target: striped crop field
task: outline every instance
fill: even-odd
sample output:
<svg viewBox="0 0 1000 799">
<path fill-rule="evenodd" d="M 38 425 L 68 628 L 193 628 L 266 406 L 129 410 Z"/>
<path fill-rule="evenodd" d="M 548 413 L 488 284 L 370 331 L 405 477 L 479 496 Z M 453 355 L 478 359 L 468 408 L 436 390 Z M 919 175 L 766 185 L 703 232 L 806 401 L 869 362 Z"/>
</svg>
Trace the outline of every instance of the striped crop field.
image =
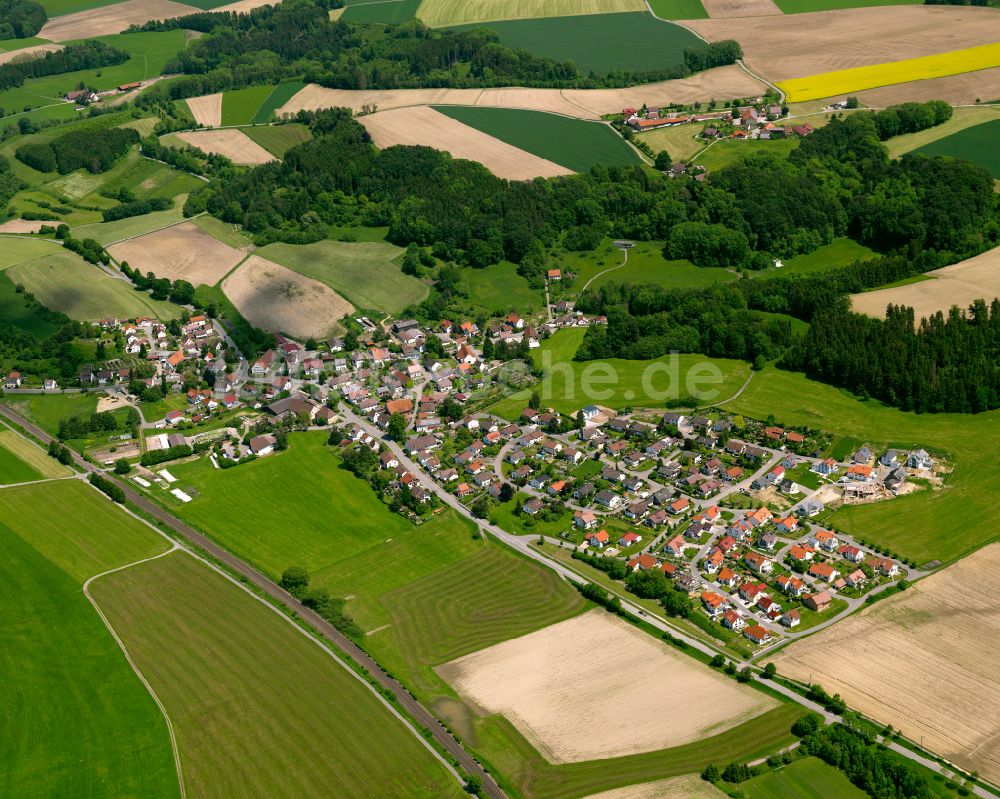
<svg viewBox="0 0 1000 799">
<path fill-rule="evenodd" d="M 777 86 L 786 92 L 788 102 L 799 102 L 837 96 L 878 87 L 914 81 L 945 77 L 1000 66 L 1000 42 L 899 61 L 829 72 L 780 82 Z"/>
</svg>

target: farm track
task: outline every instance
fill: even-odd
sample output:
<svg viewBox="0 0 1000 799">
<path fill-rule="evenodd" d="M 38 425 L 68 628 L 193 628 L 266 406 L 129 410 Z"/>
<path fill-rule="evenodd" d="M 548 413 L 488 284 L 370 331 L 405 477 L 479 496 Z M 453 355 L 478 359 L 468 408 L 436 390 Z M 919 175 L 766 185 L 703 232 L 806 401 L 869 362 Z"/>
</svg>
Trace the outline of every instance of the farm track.
<svg viewBox="0 0 1000 799">
<path fill-rule="evenodd" d="M 270 599 L 291 610 L 336 647 L 369 673 L 382 689 L 392 693 L 400 705 L 418 725 L 428 731 L 438 745 L 450 755 L 467 774 L 478 776 L 482 781 L 484 793 L 493 799 L 506 799 L 506 795 L 493 778 L 462 746 L 431 712 L 416 700 L 399 681 L 389 675 L 373 658 L 314 611 L 301 604 L 297 599 L 261 573 L 137 492 L 126 483 L 105 472 L 73 452 L 74 463 L 86 472 L 99 473 L 120 487 L 130 503 L 161 523 L 194 547 L 203 551 L 242 577 Z M 46 445 L 52 440 L 52 436 L 13 411 L 7 405 L 0 405 L 0 413 Z"/>
</svg>

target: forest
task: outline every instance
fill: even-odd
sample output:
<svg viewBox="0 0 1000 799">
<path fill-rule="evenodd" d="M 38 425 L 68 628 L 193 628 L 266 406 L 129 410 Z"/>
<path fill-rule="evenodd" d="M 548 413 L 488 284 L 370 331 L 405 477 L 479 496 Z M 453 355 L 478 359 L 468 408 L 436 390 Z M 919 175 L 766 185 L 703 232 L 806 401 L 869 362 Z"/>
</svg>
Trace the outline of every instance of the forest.
<svg viewBox="0 0 1000 799">
<path fill-rule="evenodd" d="M 496 33 L 486 28 L 459 31 L 433 30 L 415 20 L 399 26 L 362 25 L 330 20 L 325 4 L 304 0 L 291 0 L 276 6 L 263 6 L 247 14 L 199 13 L 171 20 L 150 22 L 133 30 L 162 30 L 176 27 L 207 33 L 165 65 L 165 73 L 183 73 L 186 77 L 173 80 L 156 93 L 176 99 L 248 85 L 299 79 L 333 88 L 362 89 L 416 87 L 484 87 L 508 85 L 589 88 L 605 86 L 623 86 L 687 76 L 693 72 L 732 63 L 743 56 L 739 44 L 733 41 L 710 43 L 686 51 L 684 65 L 652 71 L 619 71 L 603 76 L 581 73 L 572 62 L 559 62 L 502 46 Z"/>
<path fill-rule="evenodd" d="M 71 44 L 58 51 L 45 53 L 43 57 L 9 61 L 0 65 L 0 90 L 21 86 L 26 79 L 120 64 L 128 60 L 128 52 L 96 40 L 89 40 L 78 44 Z"/>
<path fill-rule="evenodd" d="M 33 0 L 0 0 L 0 40 L 33 37 L 39 32 L 47 20 L 47 15 L 43 6 Z"/>
<path fill-rule="evenodd" d="M 114 128 L 106 130 L 77 130 L 66 133 L 50 141 L 25 144 L 15 150 L 15 158 L 41 172 L 58 171 L 61 175 L 82 168 L 95 173 L 108 171 L 140 138 L 136 130 L 128 128 Z"/>
</svg>

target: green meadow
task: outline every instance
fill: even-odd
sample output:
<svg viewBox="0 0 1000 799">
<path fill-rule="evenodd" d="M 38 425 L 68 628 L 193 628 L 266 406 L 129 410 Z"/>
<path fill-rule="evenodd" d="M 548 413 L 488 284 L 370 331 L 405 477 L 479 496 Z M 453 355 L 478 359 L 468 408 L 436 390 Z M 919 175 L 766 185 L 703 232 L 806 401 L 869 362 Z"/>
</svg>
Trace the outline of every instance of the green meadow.
<svg viewBox="0 0 1000 799">
<path fill-rule="evenodd" d="M 673 20 L 698 19 L 708 18 L 708 14 L 700 0 L 649 0 L 649 5 L 654 15 L 662 19 Z"/>
<path fill-rule="evenodd" d="M 64 481 L 2 490 L 4 513 L 0 525 L 0 609 L 0 678 L 6 686 L 16 686 L 4 702 L 5 735 L 0 736 L 0 795 L 28 797 L 63 796 L 113 797 L 130 796 L 180 797 L 174 763 L 164 718 L 81 590 L 85 580 L 99 573 L 165 551 L 167 541 L 116 509 L 105 497 L 78 481 Z"/>
<path fill-rule="evenodd" d="M 720 140 L 703 149 L 694 159 L 694 163 L 703 166 L 710 171 L 717 171 L 746 157 L 762 152 L 784 157 L 796 149 L 799 143 L 799 138 L 751 140 L 744 141 L 725 139 Z"/>
<path fill-rule="evenodd" d="M 994 179 L 1000 179 L 1000 154 L 997 149 L 997 138 L 1000 134 L 1000 120 L 992 120 L 972 127 L 966 128 L 943 138 L 925 145 L 913 151 L 920 154 L 947 156 L 970 161 L 987 169 Z"/>
<path fill-rule="evenodd" d="M 545 112 L 514 109 L 455 106 L 435 106 L 435 110 L 460 122 L 526 151 L 578 172 L 587 172 L 594 164 L 621 165 L 642 163 L 640 157 L 610 126 L 597 122 L 569 118 Z M 558 18 L 563 22 L 581 17 Z"/>
<path fill-rule="evenodd" d="M 294 245 L 280 243 L 270 244 L 258 250 L 257 254 L 325 284 L 342 295 L 358 308 L 395 313 L 427 296 L 428 287 L 417 278 L 404 274 L 394 260 L 402 254 L 402 249 L 385 242 L 343 242 L 324 240 L 312 244 Z"/>
<path fill-rule="evenodd" d="M 504 315 L 513 309 L 522 314 L 540 311 L 544 309 L 544 297 L 541 290 L 531 288 L 526 279 L 517 273 L 517 265 L 506 261 L 480 269 L 463 269 L 461 275 L 469 304 L 497 315 Z"/>
<path fill-rule="evenodd" d="M 534 55 L 560 61 L 572 61 L 584 73 L 594 72 L 601 75 L 616 71 L 638 71 L 664 69 L 683 64 L 683 50 L 701 45 L 701 40 L 687 29 L 655 18 L 647 12 L 615 13 L 566 16 L 492 22 L 463 26 L 464 28 L 487 27 L 497 33 L 502 44 L 514 49 L 523 49 Z M 672 11 L 678 11 L 683 7 L 688 13 L 697 14 L 698 0 L 671 0 Z"/>
<path fill-rule="evenodd" d="M 846 237 L 839 237 L 809 253 L 797 256 L 784 260 L 780 269 L 770 268 L 761 272 L 749 272 L 750 276 L 756 279 L 766 279 L 780 275 L 821 272 L 845 266 L 857 261 L 877 257 L 877 253 L 869 248 Z"/>
<path fill-rule="evenodd" d="M 786 14 L 805 13 L 851 8 L 914 4 L 919 4 L 920 0 L 775 0 L 777 6 Z"/>
<path fill-rule="evenodd" d="M 745 381 L 750 372 L 749 365 L 741 361 L 709 358 L 699 354 L 681 354 L 676 357 L 676 375 L 673 374 L 670 355 L 651 361 L 631 361 L 612 359 L 590 362 L 572 361 L 586 331 L 582 327 L 559 330 L 532 353 L 534 361 L 538 367 L 549 366 L 540 384 L 507 397 L 491 407 L 492 412 L 509 419 L 517 419 L 535 390 L 540 394 L 543 405 L 571 415 L 587 404 L 597 404 L 613 408 L 629 406 L 646 407 L 667 407 L 673 401 L 686 398 L 699 387 L 715 394 L 707 402 L 720 401 L 733 395 Z M 592 390 L 586 391 L 588 380 Z"/>
<path fill-rule="evenodd" d="M 348 22 L 378 24 L 402 24 L 414 18 L 422 0 L 386 0 L 382 2 L 349 3 L 341 18 Z"/>
<path fill-rule="evenodd" d="M 243 129 L 243 133 L 276 157 L 283 158 L 286 152 L 290 149 L 309 140 L 312 136 L 306 126 L 295 123 L 277 125 L 257 125 Z"/>
<path fill-rule="evenodd" d="M 327 796 L 334 785 L 336 796 L 357 799 L 380 795 L 457 799 L 464 794 L 455 778 L 349 669 L 338 663 L 311 638 L 263 602 L 186 553 L 179 552 L 105 577 L 95 583 L 91 591 L 165 706 L 173 722 L 183 760 L 187 796 L 212 797 L 249 795 L 272 796 Z"/>
<path fill-rule="evenodd" d="M 806 757 L 781 768 L 751 780 L 739 786 L 747 799 L 828 799 L 833 796 L 839 799 L 864 799 L 869 795 L 854 786 L 843 772 L 814 757 Z"/>
<path fill-rule="evenodd" d="M 926 489 L 887 501 L 842 507 L 827 522 L 853 535 L 872 541 L 921 563 L 936 559 L 948 563 L 998 538 L 1000 526 L 1000 475 L 992 442 L 1000 435 L 1000 412 L 993 411 L 973 416 L 954 414 L 914 414 L 893 409 L 874 400 L 860 400 L 849 393 L 790 372 L 769 368 L 755 375 L 742 395 L 724 408 L 761 420 L 773 415 L 780 424 L 803 425 L 840 435 L 845 445 L 835 448 L 835 455 L 843 455 L 865 442 L 879 451 L 890 446 L 900 449 L 923 448 L 944 458 L 953 468 L 941 490 Z"/>
</svg>

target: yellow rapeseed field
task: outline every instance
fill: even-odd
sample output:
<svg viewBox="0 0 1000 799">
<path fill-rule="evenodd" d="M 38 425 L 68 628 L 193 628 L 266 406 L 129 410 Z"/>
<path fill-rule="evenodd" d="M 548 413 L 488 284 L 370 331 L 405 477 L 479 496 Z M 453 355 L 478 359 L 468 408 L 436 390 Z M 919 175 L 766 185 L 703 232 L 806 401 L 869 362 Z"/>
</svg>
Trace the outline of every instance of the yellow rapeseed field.
<svg viewBox="0 0 1000 799">
<path fill-rule="evenodd" d="M 1000 42 L 960 50 L 875 65 L 835 71 L 779 82 L 778 86 L 786 93 L 788 102 L 799 102 L 842 95 L 867 89 L 919 80 L 938 78 L 1000 66 Z"/>
</svg>

